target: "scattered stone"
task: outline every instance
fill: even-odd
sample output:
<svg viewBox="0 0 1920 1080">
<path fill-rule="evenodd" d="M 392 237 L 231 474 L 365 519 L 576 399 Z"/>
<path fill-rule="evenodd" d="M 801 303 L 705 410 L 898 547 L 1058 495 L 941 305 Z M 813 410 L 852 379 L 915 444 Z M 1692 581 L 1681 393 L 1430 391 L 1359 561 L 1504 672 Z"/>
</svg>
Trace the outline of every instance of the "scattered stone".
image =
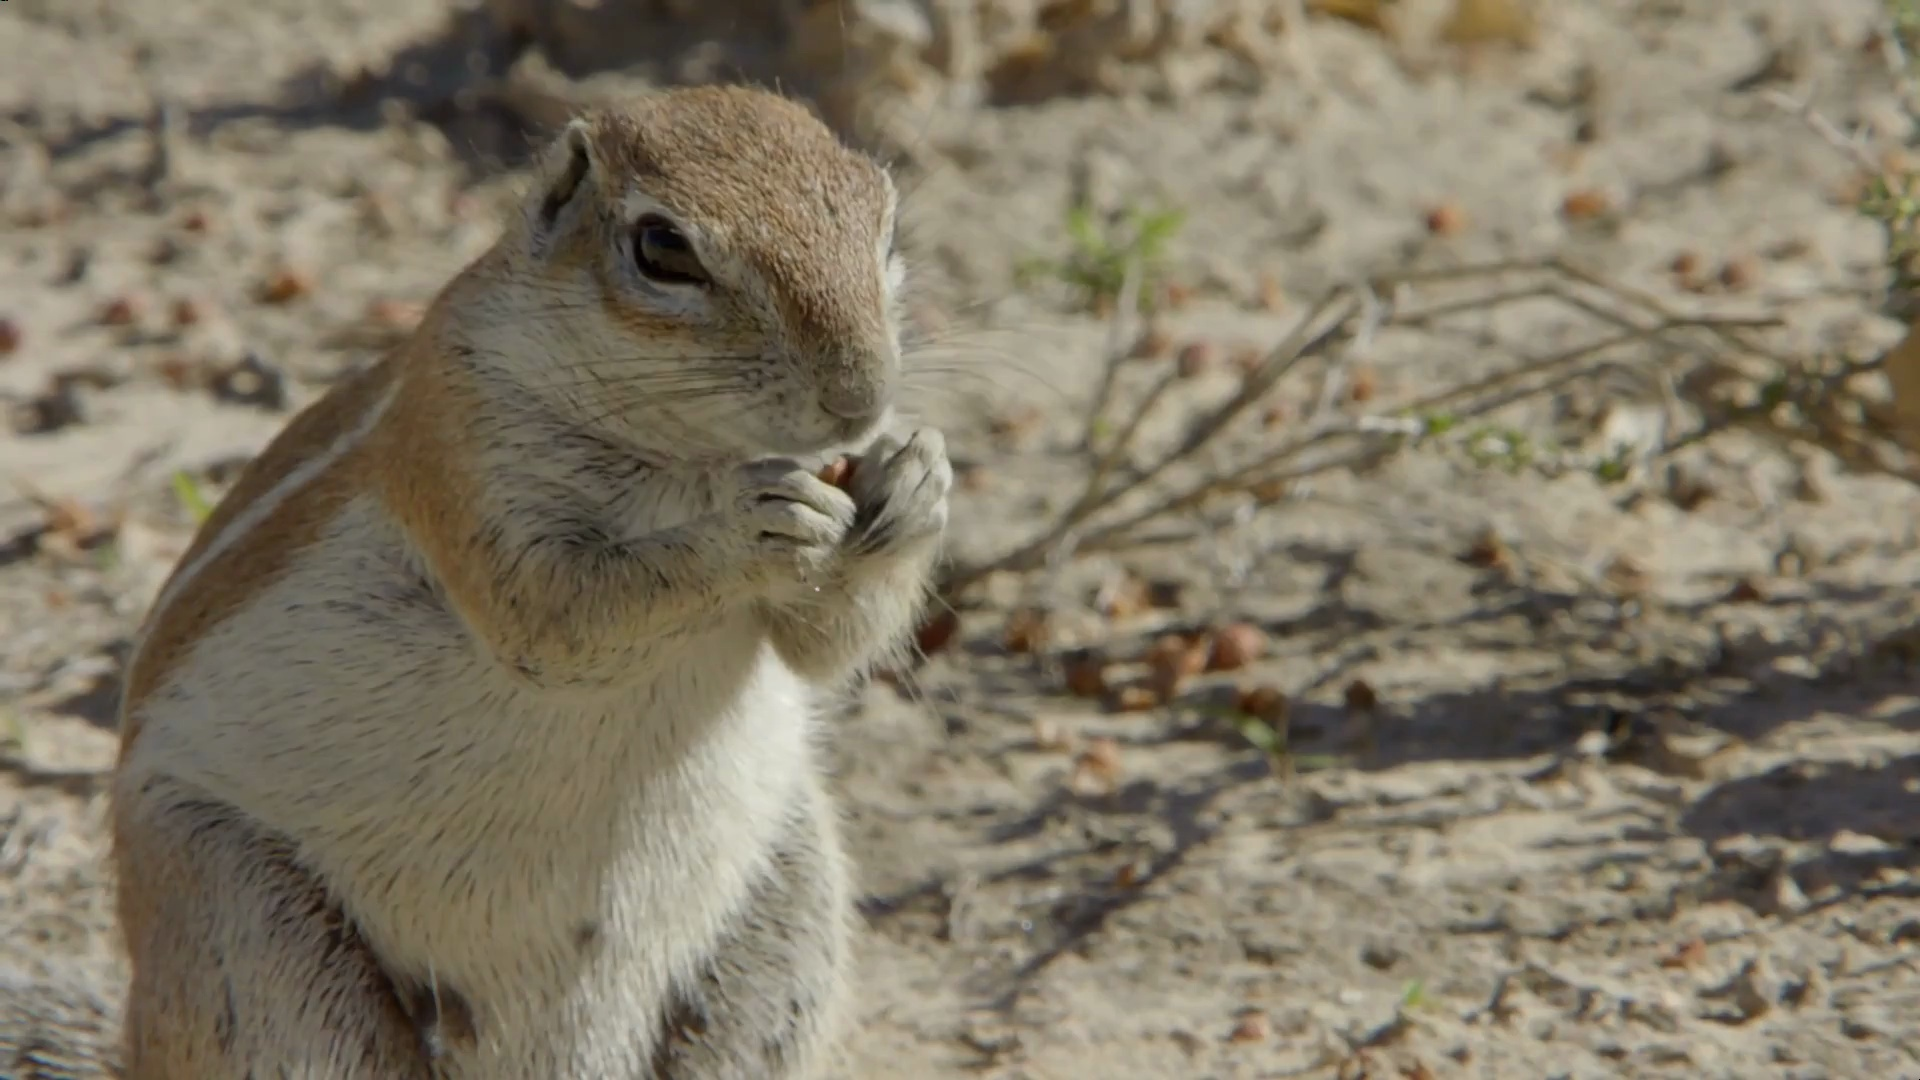
<svg viewBox="0 0 1920 1080">
<path fill-rule="evenodd" d="M 1177 356 L 1178 373 L 1181 378 L 1186 379 L 1196 378 L 1210 370 L 1214 362 L 1214 350 L 1208 342 L 1196 341 L 1182 347 Z"/>
<path fill-rule="evenodd" d="M 1259 278 L 1257 288 L 1259 309 L 1269 312 L 1278 312 L 1286 307 L 1286 295 L 1278 279 L 1270 273 L 1263 272 Z"/>
<path fill-rule="evenodd" d="M 1344 701 L 1349 713 L 1372 713 L 1378 706 L 1377 692 L 1365 680 L 1355 679 L 1347 684 L 1344 691 Z"/>
<path fill-rule="evenodd" d="M 957 634 L 960 627 L 960 617 L 953 609 L 943 606 L 919 627 L 916 634 L 916 645 L 921 655 L 929 657 L 945 649 Z"/>
<path fill-rule="evenodd" d="M 1265 1012 L 1250 1010 L 1242 1013 L 1228 1036 L 1228 1041 L 1234 1043 L 1266 1042 L 1271 1036 L 1271 1024 Z"/>
<path fill-rule="evenodd" d="M 84 413 L 73 383 L 56 379 L 51 386 L 41 394 L 15 405 L 12 411 L 12 427 L 20 435 L 41 435 L 50 434 L 84 421 Z"/>
<path fill-rule="evenodd" d="M 1269 685 L 1259 685 L 1243 691 L 1238 695 L 1236 706 L 1239 712 L 1259 720 L 1274 728 L 1284 730 L 1288 723 L 1290 715 L 1290 702 L 1286 694 L 1277 688 Z"/>
<path fill-rule="evenodd" d="M 1429 210 L 1426 217 L 1426 227 L 1429 232 L 1437 236 L 1453 236 L 1465 231 L 1467 224 L 1466 212 L 1457 202 L 1449 201 L 1440 204 Z"/>
<path fill-rule="evenodd" d="M 258 295 L 262 302 L 274 305 L 283 305 L 307 296 L 313 291 L 313 281 L 306 273 L 290 268 L 282 268 L 270 274 L 260 287 Z"/>
<path fill-rule="evenodd" d="M 1089 739 L 1084 749 L 1076 757 L 1069 784 L 1076 793 L 1084 795 L 1101 795 L 1113 793 L 1123 775 L 1120 746 L 1116 741 L 1105 736 Z"/>
<path fill-rule="evenodd" d="M 1372 969 L 1379 971 L 1390 971 L 1404 960 L 1405 954 L 1397 947 L 1385 942 L 1372 942 L 1363 947 L 1360 954 L 1362 962 Z"/>
<path fill-rule="evenodd" d="M 1208 670 L 1210 654 L 1206 646 L 1182 635 L 1170 634 L 1156 639 L 1145 655 L 1144 660 L 1153 676 L 1154 684 L 1168 696 L 1189 678 Z"/>
<path fill-rule="evenodd" d="M 211 381 L 211 389 L 217 398 L 231 403 L 256 407 L 276 412 L 287 410 L 289 403 L 286 377 L 278 367 L 269 363 L 256 353 L 249 351 L 235 364 L 215 374 Z"/>
<path fill-rule="evenodd" d="M 1149 711 L 1165 703 L 1170 692 L 1162 686 L 1150 683 L 1142 683 L 1121 687 L 1114 691 L 1108 700 L 1113 711 L 1125 713 Z"/>
<path fill-rule="evenodd" d="M 1561 210 L 1562 216 L 1571 221 L 1587 221 L 1598 218 L 1608 213 L 1613 209 L 1612 200 L 1602 191 L 1591 189 L 1569 193 L 1563 200 Z"/>
<path fill-rule="evenodd" d="M 1482 531 L 1460 555 L 1460 560 L 1467 565 L 1488 569 L 1504 567 L 1510 560 L 1509 549 L 1497 532 L 1490 528 Z"/>
<path fill-rule="evenodd" d="M 204 307 L 194 298 L 180 298 L 175 301 L 172 307 L 172 319 L 175 327 L 184 329 L 197 325 L 203 321 L 206 313 Z"/>
<path fill-rule="evenodd" d="M 1157 359 L 1167 356 L 1173 349 L 1172 337 L 1163 327 L 1155 323 L 1147 326 L 1135 341 L 1130 352 L 1131 356 L 1138 359 Z"/>
<path fill-rule="evenodd" d="M 1050 643 L 1052 636 L 1052 621 L 1049 612 L 1036 608 L 1024 608 L 1010 614 L 1003 630 L 1003 645 L 1007 651 L 1018 654 L 1028 654 L 1044 652 Z"/>
<path fill-rule="evenodd" d="M 1226 625 L 1213 632 L 1204 663 L 1204 671 L 1229 671 L 1241 669 L 1264 655 L 1267 645 L 1265 632 L 1253 623 L 1240 622 Z"/>
<path fill-rule="evenodd" d="M 104 326 L 123 327 L 132 325 L 140 320 L 144 313 L 145 306 L 141 297 L 129 294 L 116 297 L 108 301 L 100 311 L 99 320 Z"/>
<path fill-rule="evenodd" d="M 1064 680 L 1068 691 L 1076 697 L 1096 699 L 1107 695 L 1108 687 L 1105 675 L 1106 665 L 1100 657 L 1090 652 L 1085 652 L 1069 658 L 1064 665 Z"/>
</svg>

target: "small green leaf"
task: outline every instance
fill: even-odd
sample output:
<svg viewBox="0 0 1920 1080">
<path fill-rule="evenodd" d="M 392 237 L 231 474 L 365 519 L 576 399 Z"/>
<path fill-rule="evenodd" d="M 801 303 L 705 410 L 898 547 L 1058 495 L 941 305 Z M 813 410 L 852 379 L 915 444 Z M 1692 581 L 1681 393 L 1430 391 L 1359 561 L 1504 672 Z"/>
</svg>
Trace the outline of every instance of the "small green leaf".
<svg viewBox="0 0 1920 1080">
<path fill-rule="evenodd" d="M 212 508 L 201 491 L 197 481 L 184 470 L 176 470 L 172 477 L 172 487 L 176 497 L 187 511 L 196 524 L 201 524 L 210 516 Z"/>
<path fill-rule="evenodd" d="M 1184 224 L 1185 214 L 1178 210 L 1161 210 L 1145 216 L 1139 224 L 1136 236 L 1135 251 L 1142 258 L 1148 260 L 1158 258 L 1174 236 Z"/>
<path fill-rule="evenodd" d="M 1272 725 L 1253 717 L 1241 715 L 1235 718 L 1235 723 L 1238 731 L 1251 745 L 1269 756 L 1276 757 L 1286 752 L 1285 739 Z"/>
<path fill-rule="evenodd" d="M 1069 238 L 1083 254 L 1096 254 L 1105 250 L 1106 244 L 1097 227 L 1092 209 L 1085 205 L 1078 205 L 1068 210 L 1065 224 Z"/>
<path fill-rule="evenodd" d="M 1594 476 L 1602 483 L 1610 485 L 1624 482 L 1629 476 L 1631 469 L 1630 455 L 1626 447 L 1621 447 L 1612 454 L 1595 465 L 1593 471 Z"/>
</svg>

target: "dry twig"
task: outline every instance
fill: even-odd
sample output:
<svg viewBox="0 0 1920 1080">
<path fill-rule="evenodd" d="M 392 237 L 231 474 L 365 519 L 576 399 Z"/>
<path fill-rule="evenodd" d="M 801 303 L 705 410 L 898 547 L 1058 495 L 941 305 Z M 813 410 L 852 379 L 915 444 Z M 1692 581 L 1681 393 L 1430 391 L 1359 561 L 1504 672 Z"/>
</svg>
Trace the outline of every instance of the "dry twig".
<svg viewBox="0 0 1920 1080">
<path fill-rule="evenodd" d="M 1677 386 L 1734 388 L 1735 393 L 1685 402 L 1700 418 L 1691 428 L 1642 457 L 1643 465 L 1732 429 L 1746 430 L 1776 441 L 1817 443 L 1852 465 L 1919 480 L 1911 466 L 1889 454 L 1894 432 L 1886 417 L 1848 397 L 1846 386 L 1880 362 L 1792 358 L 1769 347 L 1758 332 L 1780 325 L 1772 317 L 1694 315 L 1557 257 L 1388 275 L 1364 285 L 1335 288 L 1314 305 L 1229 400 L 1202 414 L 1179 443 L 1140 465 L 1130 464 L 1144 419 L 1167 398 L 1174 375 L 1157 380 L 1103 446 L 1126 335 L 1116 332 L 1086 432 L 1087 479 L 1082 490 L 1054 522 L 1019 547 L 986 561 L 955 568 L 946 585 L 950 595 L 999 570 L 1029 570 L 1078 552 L 1120 548 L 1140 541 L 1147 526 L 1203 509 L 1217 499 L 1268 490 L 1333 471 L 1364 469 L 1408 448 L 1446 440 L 1455 426 L 1627 364 L 1615 354 L 1631 349 L 1674 405 Z M 1493 374 L 1444 389 L 1390 411 L 1346 417 L 1334 410 L 1343 360 L 1383 328 L 1431 327 L 1448 318 L 1538 299 L 1556 302 L 1607 327 L 1611 332 L 1546 355 L 1519 355 L 1518 362 Z M 1321 363 L 1323 383 L 1306 423 L 1281 445 L 1175 483 L 1170 475 L 1213 446 L 1285 378 L 1310 360 Z M 1417 292 L 1444 284 L 1481 286 L 1477 296 L 1411 306 Z"/>
</svg>

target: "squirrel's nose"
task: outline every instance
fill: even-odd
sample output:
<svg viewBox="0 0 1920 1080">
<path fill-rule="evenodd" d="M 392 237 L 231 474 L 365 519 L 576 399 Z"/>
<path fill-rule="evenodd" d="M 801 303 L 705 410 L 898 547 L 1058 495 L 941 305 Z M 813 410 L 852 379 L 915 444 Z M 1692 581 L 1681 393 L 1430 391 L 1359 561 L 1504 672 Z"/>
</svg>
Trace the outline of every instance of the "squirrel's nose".
<svg viewBox="0 0 1920 1080">
<path fill-rule="evenodd" d="M 835 418 L 852 422 L 871 421 L 885 410 L 886 400 L 884 388 L 873 381 L 833 383 L 822 390 L 818 401 L 822 410 Z"/>
</svg>

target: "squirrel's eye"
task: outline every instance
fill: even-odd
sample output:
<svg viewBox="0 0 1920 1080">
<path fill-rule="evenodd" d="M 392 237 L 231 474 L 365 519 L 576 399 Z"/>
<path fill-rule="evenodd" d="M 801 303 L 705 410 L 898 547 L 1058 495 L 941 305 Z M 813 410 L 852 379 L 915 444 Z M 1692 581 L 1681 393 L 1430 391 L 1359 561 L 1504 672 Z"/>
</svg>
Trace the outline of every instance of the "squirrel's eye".
<svg viewBox="0 0 1920 1080">
<path fill-rule="evenodd" d="M 657 283 L 680 285 L 705 285 L 711 283 L 711 278 L 699 260 L 686 236 L 665 220 L 653 215 L 641 219 L 636 228 L 634 239 L 634 256 L 637 267 L 644 276 Z"/>
</svg>

